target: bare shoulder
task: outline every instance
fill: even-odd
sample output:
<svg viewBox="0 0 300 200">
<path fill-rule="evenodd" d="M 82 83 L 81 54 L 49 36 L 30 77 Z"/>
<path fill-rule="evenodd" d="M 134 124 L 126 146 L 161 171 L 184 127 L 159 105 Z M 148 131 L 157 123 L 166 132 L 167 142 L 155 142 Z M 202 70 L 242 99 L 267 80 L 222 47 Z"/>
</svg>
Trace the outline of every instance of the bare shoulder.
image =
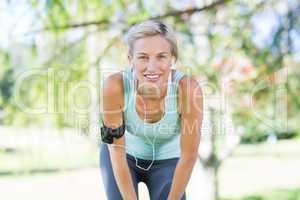
<svg viewBox="0 0 300 200">
<path fill-rule="evenodd" d="M 186 91 L 192 89 L 200 88 L 200 86 L 198 82 L 195 77 L 189 76 L 185 75 L 187 76 L 185 76 L 182 78 L 181 79 L 179 82 L 179 89 L 183 91 Z"/>
<path fill-rule="evenodd" d="M 118 95 L 122 94 L 123 90 L 123 80 L 121 71 L 116 73 L 112 74 L 107 77 L 104 82 L 103 87 L 103 92 L 108 95 Z"/>
<path fill-rule="evenodd" d="M 192 95 L 201 95 L 202 93 L 201 87 L 197 80 L 193 77 L 185 76 L 179 81 L 178 92 L 179 97 L 183 98 Z"/>
<path fill-rule="evenodd" d="M 194 107 L 199 107 L 202 103 L 202 90 L 200 85 L 196 79 L 195 77 L 185 76 L 179 81 L 178 89 L 177 94 L 178 92 L 178 96 L 179 106 L 178 104 L 179 112 L 181 113 L 185 110 L 194 109 Z"/>
<path fill-rule="evenodd" d="M 110 98 L 107 100 L 121 103 L 123 103 L 123 92 L 124 94 L 123 87 L 123 77 L 122 72 L 118 72 L 108 76 L 105 80 L 103 86 L 103 97 L 106 98 Z"/>
</svg>

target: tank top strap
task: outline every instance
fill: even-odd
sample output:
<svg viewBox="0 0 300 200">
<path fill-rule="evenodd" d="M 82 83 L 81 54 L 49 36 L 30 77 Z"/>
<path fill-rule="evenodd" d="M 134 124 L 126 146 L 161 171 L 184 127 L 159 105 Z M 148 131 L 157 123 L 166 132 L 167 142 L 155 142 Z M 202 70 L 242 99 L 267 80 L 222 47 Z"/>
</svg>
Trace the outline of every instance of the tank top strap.
<svg viewBox="0 0 300 200">
<path fill-rule="evenodd" d="M 124 106 L 123 111 L 126 111 L 129 106 L 130 100 L 130 98 L 132 98 L 133 87 L 134 83 L 133 74 L 132 68 L 127 68 L 122 71 L 123 79 L 124 97 Z"/>
<path fill-rule="evenodd" d="M 172 86 L 170 91 L 170 95 L 169 97 L 170 99 L 169 104 L 171 104 L 167 107 L 170 107 L 171 111 L 170 112 L 174 114 L 177 113 L 177 94 L 179 83 L 181 79 L 182 78 L 186 75 L 183 72 L 176 70 L 174 74 L 173 73 Z"/>
<path fill-rule="evenodd" d="M 186 75 L 182 72 L 177 70 L 176 70 L 174 74 L 173 81 L 174 79 L 174 85 L 177 92 L 177 90 L 178 86 L 181 79 L 182 78 Z"/>
</svg>

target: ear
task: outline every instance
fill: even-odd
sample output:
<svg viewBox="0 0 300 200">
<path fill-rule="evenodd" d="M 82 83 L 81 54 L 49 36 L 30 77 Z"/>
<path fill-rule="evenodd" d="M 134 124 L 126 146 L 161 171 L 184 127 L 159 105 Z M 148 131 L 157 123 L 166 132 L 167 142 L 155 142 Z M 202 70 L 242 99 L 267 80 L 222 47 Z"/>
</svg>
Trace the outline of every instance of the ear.
<svg viewBox="0 0 300 200">
<path fill-rule="evenodd" d="M 130 66 L 133 66 L 133 56 L 130 54 L 127 55 L 128 61 Z"/>
<path fill-rule="evenodd" d="M 131 62 L 133 57 L 131 56 L 133 55 L 129 54 L 127 56 L 129 62 Z"/>
<path fill-rule="evenodd" d="M 174 69 L 175 68 L 176 58 L 173 56 L 171 63 L 171 68 Z"/>
</svg>

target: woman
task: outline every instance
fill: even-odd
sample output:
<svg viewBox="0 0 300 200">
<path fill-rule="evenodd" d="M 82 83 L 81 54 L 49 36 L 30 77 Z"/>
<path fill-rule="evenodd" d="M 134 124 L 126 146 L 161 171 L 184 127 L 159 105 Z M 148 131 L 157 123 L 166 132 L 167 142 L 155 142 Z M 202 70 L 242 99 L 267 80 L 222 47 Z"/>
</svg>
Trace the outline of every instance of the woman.
<svg viewBox="0 0 300 200">
<path fill-rule="evenodd" d="M 111 144 L 102 143 L 100 151 L 100 167 L 107 197 L 110 200 L 117 200 L 121 199 L 132 200 L 138 199 L 138 182 L 144 182 L 149 190 L 150 199 L 157 200 L 173 200 L 186 199 L 185 190 L 191 175 L 193 167 L 196 161 L 200 137 L 200 132 L 202 120 L 202 93 L 197 81 L 172 68 L 177 58 L 177 49 L 174 31 L 167 24 L 157 21 L 146 21 L 131 27 L 127 35 L 127 41 L 129 48 L 128 58 L 131 67 L 121 72 L 113 74 L 106 79 L 103 90 L 103 108 L 102 115 L 104 128 L 100 130 L 103 141 Z"/>
</svg>

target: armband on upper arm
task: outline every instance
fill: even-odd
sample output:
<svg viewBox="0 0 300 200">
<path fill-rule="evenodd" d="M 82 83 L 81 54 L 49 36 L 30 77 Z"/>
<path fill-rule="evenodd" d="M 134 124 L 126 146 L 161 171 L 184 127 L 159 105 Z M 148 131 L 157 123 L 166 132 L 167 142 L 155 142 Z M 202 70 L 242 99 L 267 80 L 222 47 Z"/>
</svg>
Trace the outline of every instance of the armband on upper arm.
<svg viewBox="0 0 300 200">
<path fill-rule="evenodd" d="M 117 139 L 123 136 L 125 131 L 125 124 L 123 120 L 123 124 L 119 127 L 115 129 L 110 128 L 106 127 L 103 123 L 103 127 L 101 127 L 101 138 L 102 142 L 110 144 L 114 143 L 113 142 L 113 138 L 117 138 Z"/>
</svg>

